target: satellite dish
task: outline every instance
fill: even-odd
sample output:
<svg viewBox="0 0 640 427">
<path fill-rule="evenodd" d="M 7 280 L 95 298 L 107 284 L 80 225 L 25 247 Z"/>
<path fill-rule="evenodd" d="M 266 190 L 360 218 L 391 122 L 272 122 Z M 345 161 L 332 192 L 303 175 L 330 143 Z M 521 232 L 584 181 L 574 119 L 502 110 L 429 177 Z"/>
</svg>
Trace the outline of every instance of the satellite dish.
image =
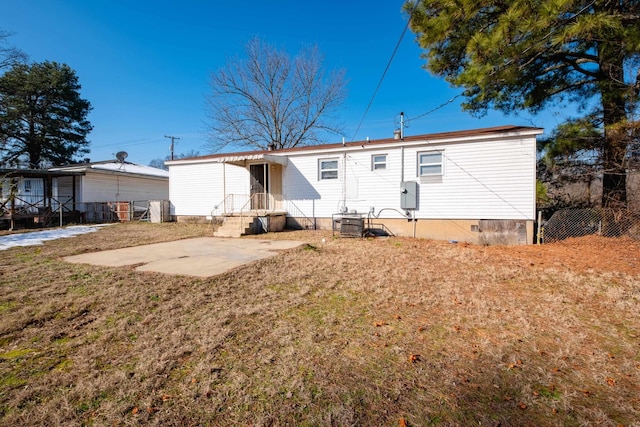
<svg viewBox="0 0 640 427">
<path fill-rule="evenodd" d="M 120 151 L 116 153 L 116 159 L 123 164 L 128 155 L 128 153 L 124 151 Z"/>
</svg>

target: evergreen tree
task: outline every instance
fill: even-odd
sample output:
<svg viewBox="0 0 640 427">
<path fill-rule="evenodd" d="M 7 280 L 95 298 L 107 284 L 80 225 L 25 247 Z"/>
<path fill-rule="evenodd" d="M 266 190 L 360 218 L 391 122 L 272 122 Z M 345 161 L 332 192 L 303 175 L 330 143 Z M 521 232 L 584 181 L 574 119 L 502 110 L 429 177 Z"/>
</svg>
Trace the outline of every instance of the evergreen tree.
<svg viewBox="0 0 640 427">
<path fill-rule="evenodd" d="M 54 62 L 43 62 L 30 65 L 16 64 L 0 78 L 0 161 L 6 165 L 18 164 L 22 161 L 27 162 L 30 168 L 39 168 L 73 162 L 74 156 L 89 153 L 86 136 L 93 129 L 86 117 L 91 109 L 90 103 L 80 97 L 80 85 L 74 71 L 67 65 Z"/>
<path fill-rule="evenodd" d="M 626 172 L 630 155 L 629 148 L 637 138 L 637 125 L 634 119 L 637 109 L 640 50 L 640 2 L 633 0 L 612 1 L 608 0 L 508 0 L 501 2 L 481 0 L 426 0 L 407 3 L 404 8 L 411 12 L 410 23 L 420 45 L 426 50 L 427 69 L 456 86 L 464 88 L 466 100 L 462 108 L 481 114 L 492 108 L 507 112 L 524 109 L 535 113 L 554 103 L 572 102 L 586 117 L 573 120 L 572 124 L 589 121 L 590 125 L 576 142 L 576 150 L 597 150 L 599 165 L 603 175 L 603 206 L 620 207 L 626 204 Z M 568 130 L 575 132 L 575 126 L 568 125 L 560 129 L 559 134 L 566 135 Z M 602 143 L 594 144 L 593 129 L 599 131 Z M 587 143 L 587 147 L 579 146 L 580 140 Z M 564 148 L 570 148 L 564 140 Z"/>
</svg>

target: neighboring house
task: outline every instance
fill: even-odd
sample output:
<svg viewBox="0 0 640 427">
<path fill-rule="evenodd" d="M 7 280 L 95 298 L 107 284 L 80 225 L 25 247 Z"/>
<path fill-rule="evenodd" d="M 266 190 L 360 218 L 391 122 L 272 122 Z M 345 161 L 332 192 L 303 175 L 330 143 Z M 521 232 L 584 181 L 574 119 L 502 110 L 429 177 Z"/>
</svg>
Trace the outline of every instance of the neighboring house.
<svg viewBox="0 0 640 427">
<path fill-rule="evenodd" d="M 178 221 L 196 218 L 205 219 L 258 216 L 264 229 L 284 228 L 277 218 L 286 217 L 286 227 L 332 229 L 341 233 L 360 235 L 360 231 L 478 243 L 532 243 L 536 205 L 536 137 L 543 129 L 518 126 L 502 126 L 490 128 L 387 139 L 300 147 L 289 149 L 212 155 L 166 162 L 170 175 L 170 198 L 174 215 Z"/>
<path fill-rule="evenodd" d="M 11 221 L 11 229 L 15 220 L 30 219 L 34 221 L 46 223 L 64 216 L 73 221 L 98 221 L 130 219 L 134 217 L 134 208 L 143 212 L 148 209 L 148 200 L 168 200 L 169 195 L 168 172 L 164 170 L 117 160 L 99 162 L 74 164 L 43 170 L 28 170 L 10 169 L 0 170 L 0 219 Z"/>
<path fill-rule="evenodd" d="M 164 170 L 147 166 L 124 161 L 112 160 L 98 162 L 74 164 L 48 169 L 51 171 L 80 173 L 81 179 L 68 177 L 58 179 L 56 197 L 62 200 L 70 199 L 74 195 L 77 203 L 108 202 L 148 200 L 168 200 L 169 195 L 168 172 Z"/>
<path fill-rule="evenodd" d="M 55 199 L 51 196 L 58 179 L 75 179 L 80 175 L 74 172 L 54 172 L 46 170 L 11 169 L 0 169 L 0 222 L 9 224 L 9 228 L 13 229 L 16 221 L 30 221 L 44 223 L 50 219 L 54 210 Z"/>
</svg>

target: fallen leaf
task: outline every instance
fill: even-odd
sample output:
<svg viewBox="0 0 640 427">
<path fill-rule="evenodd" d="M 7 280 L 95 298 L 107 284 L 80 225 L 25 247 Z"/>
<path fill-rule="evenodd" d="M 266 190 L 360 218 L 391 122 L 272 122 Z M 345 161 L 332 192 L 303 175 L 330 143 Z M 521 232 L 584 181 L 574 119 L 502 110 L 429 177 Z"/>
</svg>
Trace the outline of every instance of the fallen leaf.
<svg viewBox="0 0 640 427">
<path fill-rule="evenodd" d="M 525 403 L 521 402 L 522 403 L 518 403 L 520 404 L 518 405 L 520 409 L 524 410 L 527 409 L 527 405 Z"/>
<path fill-rule="evenodd" d="M 167 401 L 171 399 L 173 397 L 167 394 L 164 394 L 162 397 L 162 401 Z"/>
<path fill-rule="evenodd" d="M 399 427 L 408 427 L 408 425 L 405 419 L 404 418 L 400 418 L 399 423 Z"/>
<path fill-rule="evenodd" d="M 135 415 L 136 414 L 138 413 L 139 409 L 138 407 L 134 407 L 131 412 L 131 413 Z"/>
</svg>

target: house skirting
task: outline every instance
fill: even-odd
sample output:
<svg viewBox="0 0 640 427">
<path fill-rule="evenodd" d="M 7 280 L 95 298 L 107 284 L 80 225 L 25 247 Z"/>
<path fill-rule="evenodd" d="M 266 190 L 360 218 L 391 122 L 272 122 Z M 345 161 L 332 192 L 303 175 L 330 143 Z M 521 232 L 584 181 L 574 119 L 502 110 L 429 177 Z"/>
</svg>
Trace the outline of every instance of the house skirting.
<svg viewBox="0 0 640 427">
<path fill-rule="evenodd" d="M 374 218 L 370 220 L 364 217 L 364 229 L 371 228 L 375 230 L 385 229 L 396 236 L 405 237 L 412 237 L 462 242 L 485 245 L 507 245 L 532 244 L 534 237 L 534 220 L 489 220 L 433 219 L 418 219 L 414 221 L 405 219 L 390 219 Z M 317 218 L 316 223 L 318 229 L 333 230 L 332 218 Z"/>
<path fill-rule="evenodd" d="M 462 242 L 485 245 L 507 245 L 532 244 L 534 240 L 534 220 L 494 220 L 442 219 L 417 219 L 416 221 L 404 219 L 390 219 L 374 218 L 370 220 L 364 217 L 364 228 L 385 229 L 396 236 L 405 237 L 412 237 Z M 285 218 L 282 214 L 268 217 L 268 231 L 281 231 L 285 226 Z M 212 218 L 203 216 L 176 216 L 176 222 L 206 223 L 211 222 Z M 321 230 L 333 230 L 333 218 L 315 218 L 315 228 Z M 287 225 L 298 222 L 293 218 L 289 217 L 286 221 Z"/>
</svg>

